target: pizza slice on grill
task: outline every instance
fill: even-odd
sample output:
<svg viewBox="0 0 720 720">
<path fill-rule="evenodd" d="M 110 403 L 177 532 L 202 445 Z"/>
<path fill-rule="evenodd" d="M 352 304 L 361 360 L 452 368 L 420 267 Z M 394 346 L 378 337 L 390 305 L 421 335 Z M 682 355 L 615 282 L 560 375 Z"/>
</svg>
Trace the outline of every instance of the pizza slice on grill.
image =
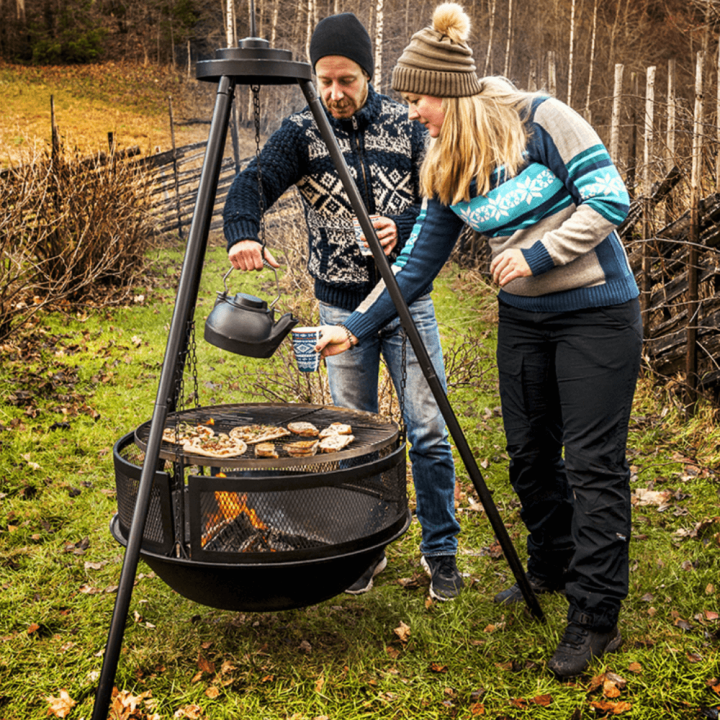
<svg viewBox="0 0 720 720">
<path fill-rule="evenodd" d="M 216 436 L 205 438 L 199 438 L 189 444 L 184 446 L 185 451 L 190 454 L 200 455 L 209 457 L 220 458 L 236 457 L 244 454 L 247 449 L 246 443 L 241 440 L 233 438 L 226 434 L 222 433 Z"/>
<path fill-rule="evenodd" d="M 196 425 L 185 422 L 180 422 L 176 428 L 172 426 L 164 429 L 162 439 L 167 442 L 174 444 L 187 445 L 199 439 L 205 439 L 214 437 L 214 431 L 210 428 L 206 426 L 198 424 Z"/>
<path fill-rule="evenodd" d="M 327 453 L 336 452 L 346 447 L 354 441 L 354 436 L 345 434 L 333 434 L 335 435 L 330 435 L 321 440 L 319 444 L 319 449 L 321 453 Z"/>
<path fill-rule="evenodd" d="M 229 433 L 230 437 L 241 440 L 249 445 L 269 441 L 290 435 L 290 431 L 285 428 L 271 425 L 255 424 L 238 426 L 231 429 Z"/>
</svg>

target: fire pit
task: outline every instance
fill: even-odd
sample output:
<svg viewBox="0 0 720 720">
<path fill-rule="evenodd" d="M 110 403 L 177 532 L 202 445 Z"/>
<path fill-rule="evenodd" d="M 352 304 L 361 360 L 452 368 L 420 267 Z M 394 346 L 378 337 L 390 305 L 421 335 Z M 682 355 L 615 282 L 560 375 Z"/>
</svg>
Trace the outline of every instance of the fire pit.
<svg viewBox="0 0 720 720">
<path fill-rule="evenodd" d="M 252 445 L 243 456 L 220 459 L 180 452 L 176 446 L 163 442 L 141 545 L 140 557 L 171 587 L 192 601 L 226 610 L 273 611 L 310 605 L 335 596 L 353 583 L 388 544 L 402 535 L 410 524 L 410 514 L 407 507 L 405 446 L 397 426 L 377 415 L 335 407 L 300 404 L 246 404 L 203 407 L 169 415 L 167 427 L 177 423 L 208 424 L 219 434 L 239 425 L 263 424 L 284 427 L 290 422 L 312 422 L 319 430 L 337 422 L 350 425 L 355 439 L 345 450 L 309 457 L 291 457 L 283 450 L 286 443 L 298 440 L 297 436 L 275 440 L 278 458 L 255 458 Z M 132 520 L 145 447 L 150 430 L 149 421 L 119 440 L 114 449 L 118 510 L 110 530 L 119 543 L 126 544 Z"/>
</svg>

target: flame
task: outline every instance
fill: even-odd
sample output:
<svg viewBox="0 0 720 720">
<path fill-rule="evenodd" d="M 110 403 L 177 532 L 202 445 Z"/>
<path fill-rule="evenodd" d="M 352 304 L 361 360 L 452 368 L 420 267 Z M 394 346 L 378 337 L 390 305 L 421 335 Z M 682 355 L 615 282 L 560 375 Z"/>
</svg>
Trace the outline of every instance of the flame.
<svg viewBox="0 0 720 720">
<path fill-rule="evenodd" d="M 267 530 L 268 526 L 259 518 L 254 508 L 250 508 L 247 504 L 247 494 L 243 494 L 238 503 L 237 497 L 234 493 L 215 491 L 214 496 L 217 503 L 219 512 L 211 514 L 208 518 L 207 527 L 208 531 L 201 539 L 201 545 L 204 547 L 207 542 L 212 538 L 215 529 L 220 525 L 235 519 L 244 513 L 247 517 L 252 526 L 259 530 Z"/>
</svg>

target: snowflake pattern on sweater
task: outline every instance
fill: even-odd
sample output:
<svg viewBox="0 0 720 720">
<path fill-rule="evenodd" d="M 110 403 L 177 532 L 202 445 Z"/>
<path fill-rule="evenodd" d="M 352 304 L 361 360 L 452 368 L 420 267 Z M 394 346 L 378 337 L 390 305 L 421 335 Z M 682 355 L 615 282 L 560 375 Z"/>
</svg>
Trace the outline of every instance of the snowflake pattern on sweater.
<svg viewBox="0 0 720 720">
<path fill-rule="evenodd" d="M 320 134 L 310 109 L 305 109 L 287 118 L 266 143 L 260 155 L 265 207 L 269 208 L 288 188 L 295 184 L 302 200 L 309 238 L 308 270 L 315 281 L 316 296 L 323 301 L 352 311 L 374 285 L 373 263 L 359 253 L 352 225 L 354 213 L 326 145 Z M 425 145 L 425 130 L 407 118 L 407 108 L 378 93 L 370 86 L 366 105 L 349 120 L 336 120 L 326 113 L 350 172 L 370 214 L 379 214 L 392 218 L 397 225 L 399 242 L 390 260 L 394 260 L 411 231 L 420 208 L 419 167 Z M 228 195 L 224 212 L 224 229 L 229 248 L 240 239 L 258 239 L 259 223 L 259 205 L 256 163 L 254 159 L 235 179 Z"/>
</svg>

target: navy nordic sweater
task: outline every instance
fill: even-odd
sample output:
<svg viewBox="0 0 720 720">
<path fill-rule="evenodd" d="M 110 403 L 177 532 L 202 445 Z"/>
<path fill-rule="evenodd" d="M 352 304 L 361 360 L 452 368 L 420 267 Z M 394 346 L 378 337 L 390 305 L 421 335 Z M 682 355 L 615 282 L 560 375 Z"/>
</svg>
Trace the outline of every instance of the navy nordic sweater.
<svg viewBox="0 0 720 720">
<path fill-rule="evenodd" d="M 375 286 L 374 259 L 360 255 L 355 239 L 352 224 L 354 213 L 310 110 L 306 108 L 286 119 L 263 147 L 260 156 L 264 203 L 267 209 L 292 185 L 296 185 L 302 199 L 309 237 L 308 269 L 315 281 L 315 293 L 318 300 L 353 311 Z M 425 146 L 425 129 L 407 118 L 407 108 L 376 92 L 370 85 L 366 104 L 349 120 L 336 120 L 326 112 L 342 152 L 369 213 L 387 216 L 394 220 L 398 229 L 398 244 L 390 260 L 394 260 L 409 236 L 420 209 L 418 172 Z M 234 179 L 224 207 L 224 230 L 229 248 L 242 239 L 259 239 L 259 204 L 256 161 L 254 160 Z"/>
</svg>

